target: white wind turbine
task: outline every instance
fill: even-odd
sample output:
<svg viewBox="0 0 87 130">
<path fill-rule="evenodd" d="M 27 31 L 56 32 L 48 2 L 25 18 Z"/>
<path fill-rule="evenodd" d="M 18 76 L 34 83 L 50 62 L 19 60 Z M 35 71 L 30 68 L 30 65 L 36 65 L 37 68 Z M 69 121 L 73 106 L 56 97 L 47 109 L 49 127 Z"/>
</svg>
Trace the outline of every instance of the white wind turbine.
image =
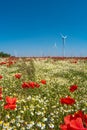
<svg viewBox="0 0 87 130">
<path fill-rule="evenodd" d="M 68 37 L 61 34 L 63 45 L 63 57 L 65 57 L 65 39 Z"/>
<path fill-rule="evenodd" d="M 55 53 L 57 50 L 57 46 L 56 41 L 53 47 L 55 49 Z M 57 55 L 57 54 L 56 53 L 56 55 Z"/>
<path fill-rule="evenodd" d="M 54 48 L 57 48 L 56 42 L 55 41 Z"/>
<path fill-rule="evenodd" d="M 44 57 L 44 53 L 41 49 L 41 57 Z"/>
<path fill-rule="evenodd" d="M 17 52 L 18 51 L 14 50 L 14 56 L 17 57 L 18 55 L 17 56 Z"/>
</svg>

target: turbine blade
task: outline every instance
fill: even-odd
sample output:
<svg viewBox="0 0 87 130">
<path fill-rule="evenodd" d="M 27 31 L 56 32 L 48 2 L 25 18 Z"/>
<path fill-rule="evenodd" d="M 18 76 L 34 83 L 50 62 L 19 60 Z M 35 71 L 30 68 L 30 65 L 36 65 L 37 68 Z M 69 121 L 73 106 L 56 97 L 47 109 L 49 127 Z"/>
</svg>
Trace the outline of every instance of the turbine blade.
<svg viewBox="0 0 87 130">
<path fill-rule="evenodd" d="M 56 42 L 55 41 L 54 48 L 57 48 Z"/>
</svg>

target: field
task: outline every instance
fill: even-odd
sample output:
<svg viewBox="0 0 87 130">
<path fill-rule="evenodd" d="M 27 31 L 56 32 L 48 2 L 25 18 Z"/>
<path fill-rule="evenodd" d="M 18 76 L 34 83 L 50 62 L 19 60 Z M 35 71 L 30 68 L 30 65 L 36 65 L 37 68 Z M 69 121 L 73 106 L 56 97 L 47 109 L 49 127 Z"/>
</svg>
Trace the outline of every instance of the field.
<svg viewBox="0 0 87 130">
<path fill-rule="evenodd" d="M 87 112 L 87 60 L 85 59 L 58 59 L 60 60 L 49 58 L 31 58 L 33 59 L 25 58 L 1 58 L 0 61 L 0 130 L 71 130 L 67 128 L 64 129 L 64 127 L 68 127 L 64 121 L 64 117 L 68 115 L 73 114 L 79 111 L 84 113 L 85 116 Z M 87 127 L 87 116 L 86 118 L 85 125 L 79 127 L 84 128 L 82 127 Z M 72 130 L 83 130 L 81 129 L 76 129 L 72 128 Z M 66 101 L 67 98 L 70 98 L 71 100 Z M 62 125 L 60 124 L 65 124 L 65 125 L 60 126 Z M 80 117 L 82 118 L 82 116 L 77 116 Z M 77 121 L 76 119 L 73 121 Z M 87 128 L 83 129 L 86 130 Z"/>
</svg>

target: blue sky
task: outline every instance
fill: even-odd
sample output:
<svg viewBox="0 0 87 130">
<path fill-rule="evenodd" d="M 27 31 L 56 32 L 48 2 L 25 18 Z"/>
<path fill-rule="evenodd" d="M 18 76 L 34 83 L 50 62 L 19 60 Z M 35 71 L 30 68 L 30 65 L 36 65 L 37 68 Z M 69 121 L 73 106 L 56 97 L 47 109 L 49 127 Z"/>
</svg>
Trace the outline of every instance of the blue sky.
<svg viewBox="0 0 87 130">
<path fill-rule="evenodd" d="M 0 1 L 0 51 L 2 51 L 12 54 L 10 55 L 23 56 L 43 56 L 41 55 L 48 56 L 62 56 L 62 48 L 63 48 L 62 44 L 62 40 L 60 34 L 67 35 L 67 37 L 65 45 L 65 56 L 87 56 L 87 0 L 4 0 Z M 57 46 L 57 48 L 55 48 L 55 47 L 55 42 Z"/>
</svg>

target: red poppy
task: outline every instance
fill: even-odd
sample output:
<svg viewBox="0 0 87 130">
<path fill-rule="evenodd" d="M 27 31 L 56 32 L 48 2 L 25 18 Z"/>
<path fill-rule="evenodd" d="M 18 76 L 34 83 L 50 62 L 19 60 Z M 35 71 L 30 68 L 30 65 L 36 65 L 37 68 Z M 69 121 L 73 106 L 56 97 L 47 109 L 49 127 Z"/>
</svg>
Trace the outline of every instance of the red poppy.
<svg viewBox="0 0 87 130">
<path fill-rule="evenodd" d="M 37 83 L 35 83 L 35 87 L 38 88 L 41 86 Z"/>
<path fill-rule="evenodd" d="M 35 82 L 29 82 L 28 84 L 30 88 L 34 88 L 35 86 Z"/>
<path fill-rule="evenodd" d="M 78 112 L 74 113 L 74 117 L 75 119 L 79 117 L 83 120 L 84 118 L 84 114 L 80 109 Z"/>
<path fill-rule="evenodd" d="M 4 105 L 4 109 L 9 109 L 14 110 L 16 107 L 16 100 L 18 99 L 14 98 L 10 98 L 8 95 L 6 98 L 6 104 Z"/>
<path fill-rule="evenodd" d="M 42 80 L 40 81 L 42 84 L 46 84 L 46 80 Z"/>
<path fill-rule="evenodd" d="M 24 82 L 23 81 L 22 88 L 29 88 L 30 87 L 29 84 L 30 83 Z"/>
<path fill-rule="evenodd" d="M 10 98 L 8 95 L 6 98 L 6 103 L 11 104 L 15 104 L 17 99 L 14 97 L 15 98 Z"/>
<path fill-rule="evenodd" d="M 0 87 L 0 100 L 2 100 L 2 87 Z"/>
<path fill-rule="evenodd" d="M 7 62 L 7 67 L 9 67 L 14 64 L 14 62 L 10 60 Z"/>
<path fill-rule="evenodd" d="M 70 125 L 71 130 L 87 130 L 87 128 L 84 128 L 83 123 L 81 118 L 76 118 L 78 119 L 71 120 Z"/>
<path fill-rule="evenodd" d="M 79 112 L 74 113 L 74 115 L 69 115 L 65 117 L 64 118 L 64 124 L 60 125 L 60 129 L 63 130 L 87 130 L 87 128 L 83 127 L 86 126 L 86 122 L 85 121 L 87 121 L 87 117 L 86 120 L 85 119 L 85 115 L 87 114 L 85 114 L 81 111 L 77 111 Z"/>
<path fill-rule="evenodd" d="M 67 125 L 63 124 L 61 124 L 60 127 L 61 130 L 68 130 Z"/>
<path fill-rule="evenodd" d="M 68 97 L 62 98 L 60 100 L 61 104 L 73 105 L 75 102 L 75 100 L 69 96 Z"/>
<path fill-rule="evenodd" d="M 76 118 L 80 117 L 83 121 L 86 127 L 87 127 L 87 114 L 84 114 L 81 110 L 77 112 L 74 114 L 75 119 Z"/>
<path fill-rule="evenodd" d="M 0 100 L 2 100 L 2 95 L 0 95 Z"/>
<path fill-rule="evenodd" d="M 38 88 L 41 86 L 38 84 L 38 83 L 30 81 L 31 82 L 23 82 L 22 87 L 23 88 L 36 88 L 34 87 Z"/>
<path fill-rule="evenodd" d="M 0 94 L 2 94 L 2 87 L 0 87 Z"/>
<path fill-rule="evenodd" d="M 71 85 L 70 88 L 70 92 L 74 92 L 78 87 L 77 85 Z"/>
<path fill-rule="evenodd" d="M 2 94 L 0 94 L 0 100 L 2 100 Z"/>
<path fill-rule="evenodd" d="M 4 78 L 2 77 L 4 76 L 0 75 L 0 79 Z"/>
<path fill-rule="evenodd" d="M 15 78 L 20 79 L 21 78 L 21 74 L 15 74 Z"/>
<path fill-rule="evenodd" d="M 69 124 L 71 121 L 72 120 L 76 120 L 74 119 L 81 118 L 83 121 L 84 117 L 84 113 L 81 111 L 79 111 L 77 112 L 72 115 L 73 114 L 67 115 L 68 116 L 64 117 L 64 120 L 65 124 Z"/>
<path fill-rule="evenodd" d="M 87 114 L 85 114 L 83 120 L 86 127 L 87 127 Z"/>
<path fill-rule="evenodd" d="M 4 107 L 4 109 L 8 109 L 13 110 L 16 108 L 16 104 L 5 104 Z"/>
<path fill-rule="evenodd" d="M 81 118 L 79 118 L 71 120 L 69 124 L 60 125 L 60 129 L 63 130 L 87 130 L 87 128 L 84 128 L 83 123 Z"/>
<path fill-rule="evenodd" d="M 6 64 L 6 62 L 0 62 L 0 65 L 2 65 Z"/>
</svg>

